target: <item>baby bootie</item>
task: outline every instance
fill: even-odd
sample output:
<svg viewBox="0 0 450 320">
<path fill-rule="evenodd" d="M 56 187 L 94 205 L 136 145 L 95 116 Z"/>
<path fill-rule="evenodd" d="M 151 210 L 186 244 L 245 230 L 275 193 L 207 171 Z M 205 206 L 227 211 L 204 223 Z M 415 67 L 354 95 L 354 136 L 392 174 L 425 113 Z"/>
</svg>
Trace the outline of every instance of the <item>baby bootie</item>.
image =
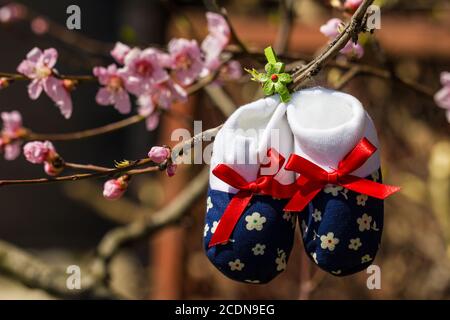
<svg viewBox="0 0 450 320">
<path fill-rule="evenodd" d="M 342 276 L 358 272 L 366 268 L 374 259 L 380 244 L 383 225 L 383 199 L 400 188 L 381 184 L 381 176 L 377 134 L 373 122 L 358 100 L 352 96 L 344 93 L 320 88 L 314 88 L 294 93 L 287 107 L 287 119 L 294 135 L 295 153 L 289 158 L 286 168 L 299 174 L 297 180 L 298 190 L 286 206 L 284 210 L 293 211 L 307 210 L 298 216 L 305 249 L 310 258 L 322 269 L 335 275 Z"/>
<path fill-rule="evenodd" d="M 285 269 L 292 248 L 296 221 L 296 215 L 282 211 L 292 193 L 296 175 L 292 172 L 284 170 L 284 162 L 293 151 L 293 137 L 286 119 L 286 108 L 279 108 L 279 97 L 268 97 L 243 106 L 236 110 L 224 124 L 215 139 L 211 161 L 211 168 L 206 210 L 206 221 L 204 231 L 204 247 L 208 258 L 223 274 L 234 280 L 251 283 L 266 283 Z"/>
</svg>

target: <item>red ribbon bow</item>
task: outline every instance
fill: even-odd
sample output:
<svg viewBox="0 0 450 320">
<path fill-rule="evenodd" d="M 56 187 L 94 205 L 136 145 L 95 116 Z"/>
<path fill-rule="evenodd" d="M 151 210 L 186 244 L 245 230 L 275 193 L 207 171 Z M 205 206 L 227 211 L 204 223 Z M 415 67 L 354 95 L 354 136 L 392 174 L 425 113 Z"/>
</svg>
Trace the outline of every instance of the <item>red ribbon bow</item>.
<svg viewBox="0 0 450 320">
<path fill-rule="evenodd" d="M 321 190 L 325 185 L 330 184 L 339 185 L 350 190 L 380 199 L 384 199 L 396 192 L 400 190 L 400 187 L 381 184 L 349 174 L 363 165 L 378 148 L 373 145 L 364 137 L 356 146 L 356 147 L 345 156 L 343 160 L 339 162 L 338 167 L 335 171 L 329 173 L 320 167 L 310 161 L 295 154 L 291 155 L 285 167 L 286 170 L 295 171 L 301 175 L 297 180 L 297 191 L 284 209 L 286 211 L 301 211 Z"/>
<path fill-rule="evenodd" d="M 261 175 L 261 172 L 256 180 L 248 183 L 241 175 L 225 164 L 219 164 L 212 171 L 215 176 L 233 187 L 239 190 L 232 198 L 220 220 L 214 233 L 209 243 L 209 247 L 221 244 L 227 243 L 234 228 L 243 212 L 247 206 L 254 194 L 259 194 L 270 195 L 279 198 L 288 198 L 292 196 L 296 190 L 295 184 L 287 185 L 283 185 L 273 178 L 280 171 L 286 159 L 274 149 L 270 148 L 267 153 L 270 161 L 266 164 L 261 165 L 261 168 L 266 168 L 270 166 L 276 166 L 277 170 L 273 175 Z"/>
</svg>

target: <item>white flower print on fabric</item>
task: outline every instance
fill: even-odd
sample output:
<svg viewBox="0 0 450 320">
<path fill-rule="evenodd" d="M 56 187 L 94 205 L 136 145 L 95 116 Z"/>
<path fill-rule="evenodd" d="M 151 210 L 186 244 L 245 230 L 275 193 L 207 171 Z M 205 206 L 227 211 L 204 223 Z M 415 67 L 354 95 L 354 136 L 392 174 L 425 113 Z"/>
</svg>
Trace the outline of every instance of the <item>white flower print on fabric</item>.
<svg viewBox="0 0 450 320">
<path fill-rule="evenodd" d="M 371 226 L 372 230 L 377 231 L 379 231 L 379 228 L 377 226 L 376 221 L 374 221 L 372 227 Z"/>
<path fill-rule="evenodd" d="M 361 258 L 361 262 L 364 263 L 370 262 L 372 259 L 370 256 L 370 255 L 367 254 L 365 255 Z"/>
<path fill-rule="evenodd" d="M 362 246 L 362 242 L 361 244 L 360 238 L 356 238 L 354 239 L 350 239 L 350 243 L 348 247 L 348 248 L 356 251 L 357 250 Z"/>
<path fill-rule="evenodd" d="M 339 239 L 334 237 L 334 233 L 333 232 L 329 232 L 327 233 L 329 234 L 320 236 L 321 244 L 321 248 L 323 249 L 327 249 L 331 251 L 333 251 L 334 250 L 336 245 L 339 243 Z"/>
<path fill-rule="evenodd" d="M 307 233 L 308 229 L 308 227 L 305 221 L 306 220 L 302 220 L 301 225 L 302 230 L 304 235 Z"/>
<path fill-rule="evenodd" d="M 257 284 L 260 283 L 260 280 L 244 280 L 245 282 L 253 284 Z"/>
<path fill-rule="evenodd" d="M 210 195 L 207 199 L 207 205 L 206 207 L 208 213 L 209 211 L 209 210 L 213 208 L 213 206 L 212 201 Z"/>
<path fill-rule="evenodd" d="M 357 205 L 364 206 L 365 206 L 366 202 L 368 199 L 368 195 L 364 194 L 361 194 L 357 196 L 356 195 Z"/>
<path fill-rule="evenodd" d="M 204 229 L 204 237 L 206 237 L 209 230 L 209 225 L 207 224 L 205 224 Z"/>
<path fill-rule="evenodd" d="M 373 180 L 373 181 L 377 182 L 378 181 L 380 177 L 379 178 L 379 174 L 378 170 L 374 172 L 371 174 L 371 176 Z"/>
<path fill-rule="evenodd" d="M 321 221 L 322 220 L 321 211 L 320 211 L 317 209 L 316 208 L 313 214 L 312 212 L 312 216 L 315 222 Z"/>
<path fill-rule="evenodd" d="M 286 269 L 286 253 L 283 251 L 285 250 L 277 249 L 278 256 L 275 260 L 276 265 L 277 263 L 277 267 L 276 269 L 277 271 L 281 271 Z"/>
<path fill-rule="evenodd" d="M 338 196 L 339 192 L 339 191 L 343 190 L 343 187 L 341 186 L 331 184 L 327 184 L 326 186 L 325 184 L 324 191 L 326 193 L 330 193 L 334 196 Z"/>
<path fill-rule="evenodd" d="M 289 211 L 284 211 L 283 216 L 282 215 L 283 219 L 285 219 L 286 221 L 290 221 L 292 217 L 292 213 Z"/>
<path fill-rule="evenodd" d="M 266 247 L 266 245 L 257 243 L 252 249 L 254 255 L 264 255 L 264 251 Z"/>
<path fill-rule="evenodd" d="M 362 232 L 365 230 L 370 230 L 371 227 L 372 217 L 365 213 L 359 218 L 357 218 L 357 222 L 359 226 L 359 231 Z"/>
<path fill-rule="evenodd" d="M 261 231 L 263 229 L 263 225 L 266 221 L 266 218 L 259 213 L 257 212 L 252 213 L 252 215 L 249 215 L 245 217 L 246 222 L 247 220 L 246 229 L 250 231 L 253 230 Z"/>
<path fill-rule="evenodd" d="M 240 261 L 240 259 L 235 259 L 237 260 L 231 261 L 227 264 L 230 266 L 231 271 L 240 271 L 244 268 L 245 264 Z"/>
<path fill-rule="evenodd" d="M 211 233 L 214 234 L 216 230 L 219 223 L 218 221 L 214 221 L 212 226 L 211 229 Z"/>
<path fill-rule="evenodd" d="M 342 270 L 337 270 L 335 271 L 331 271 L 332 274 L 337 275 L 341 274 L 342 272 Z"/>
<path fill-rule="evenodd" d="M 311 256 L 316 264 L 318 264 L 317 255 L 315 252 L 311 254 Z"/>
</svg>

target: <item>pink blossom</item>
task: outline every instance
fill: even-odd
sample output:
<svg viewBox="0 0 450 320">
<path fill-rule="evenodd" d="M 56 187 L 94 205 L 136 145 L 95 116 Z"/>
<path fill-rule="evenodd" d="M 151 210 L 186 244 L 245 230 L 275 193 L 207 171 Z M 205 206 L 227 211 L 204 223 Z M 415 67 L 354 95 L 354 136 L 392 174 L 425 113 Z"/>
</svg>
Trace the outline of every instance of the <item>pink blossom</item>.
<svg viewBox="0 0 450 320">
<path fill-rule="evenodd" d="M 230 36 L 230 29 L 227 22 L 223 16 L 219 14 L 211 12 L 207 12 L 206 14 L 208 30 L 210 35 L 214 36 L 216 38 L 222 38 L 223 42 L 222 42 L 224 46 L 228 43 Z"/>
<path fill-rule="evenodd" d="M 146 93 L 138 97 L 137 103 L 139 107 L 138 108 L 138 114 L 146 118 L 146 127 L 148 131 L 152 131 L 156 129 L 159 123 L 159 113 L 156 109 L 153 96 L 149 93 Z"/>
<path fill-rule="evenodd" d="M 220 54 L 230 41 L 230 29 L 226 21 L 222 15 L 210 12 L 207 12 L 206 17 L 207 17 L 208 29 L 209 33 L 203 41 L 201 45 L 202 51 L 204 52 L 205 66 L 206 67 L 203 72 L 203 74 L 207 74 L 211 71 L 218 69 L 220 65 Z"/>
<path fill-rule="evenodd" d="M 440 76 L 441 83 L 443 87 L 437 92 L 435 93 L 434 98 L 435 101 L 438 106 L 444 109 L 446 109 L 446 117 L 448 122 L 450 123 L 450 72 L 442 72 Z"/>
<path fill-rule="evenodd" d="M 200 74 L 203 68 L 203 63 L 201 57 L 201 53 L 196 40 L 192 40 L 182 39 L 172 39 L 168 45 L 168 50 L 170 54 L 171 60 L 171 67 L 174 71 L 176 79 L 183 85 L 189 85 L 193 83 Z"/>
<path fill-rule="evenodd" d="M 154 162 L 159 164 L 166 160 L 169 156 L 170 155 L 170 151 L 168 148 L 159 146 L 155 146 L 151 148 L 151 149 L 148 153 L 148 157 Z"/>
<path fill-rule="evenodd" d="M 187 93 L 182 87 L 171 80 L 168 81 L 154 85 L 151 91 L 145 92 L 138 97 L 137 103 L 139 107 L 138 109 L 138 113 L 146 118 L 146 122 L 147 130 L 152 131 L 159 125 L 159 114 L 157 107 L 164 109 L 169 109 L 174 102 L 185 102 L 187 99 Z"/>
<path fill-rule="evenodd" d="M 22 19 L 26 16 L 27 12 L 26 7 L 18 3 L 12 2 L 0 8 L 0 23 L 9 23 L 17 21 Z"/>
<path fill-rule="evenodd" d="M 146 127 L 148 131 L 152 131 L 156 129 L 158 127 L 160 119 L 160 113 L 158 112 L 153 112 L 153 113 L 146 117 Z"/>
<path fill-rule="evenodd" d="M 243 71 L 243 69 L 240 63 L 236 60 L 231 60 L 222 68 L 221 73 L 221 77 L 225 78 L 227 80 L 237 80 L 241 78 L 243 74 L 242 69 Z"/>
<path fill-rule="evenodd" d="M 175 102 L 186 102 L 188 94 L 181 86 L 170 80 L 168 81 L 161 83 L 155 85 L 152 95 L 155 102 L 158 106 L 164 109 L 169 109 L 171 105 Z"/>
<path fill-rule="evenodd" d="M 112 64 L 106 68 L 102 67 L 95 67 L 93 70 L 93 74 L 97 76 L 100 84 L 104 85 L 104 87 L 99 89 L 96 96 L 96 100 L 98 104 L 103 105 L 113 105 L 120 113 L 125 114 L 131 112 L 131 104 L 129 96 L 127 91 L 125 90 L 123 77 L 120 71 L 118 70 L 116 65 Z"/>
<path fill-rule="evenodd" d="M 3 122 L 3 126 L 0 135 L 0 151 L 2 151 L 6 160 L 14 160 L 20 155 L 22 142 L 20 138 L 26 130 L 22 126 L 22 118 L 19 112 L 15 111 L 10 112 L 1 112 L 1 118 Z"/>
<path fill-rule="evenodd" d="M 343 23 L 340 19 L 336 18 L 332 18 L 326 23 L 320 27 L 320 32 L 332 40 L 337 37 L 340 33 L 340 29 Z M 359 43 L 354 44 L 352 40 L 349 41 L 339 52 L 345 55 L 351 57 L 361 58 L 364 54 L 364 49 Z"/>
<path fill-rule="evenodd" d="M 42 35 L 48 32 L 49 28 L 49 26 L 48 22 L 45 18 L 41 17 L 35 17 L 31 22 L 31 29 L 34 33 L 38 35 Z"/>
<path fill-rule="evenodd" d="M 124 64 L 125 57 L 131 49 L 130 48 L 130 47 L 120 42 L 116 42 L 115 46 L 111 52 L 110 52 L 112 57 L 120 64 Z"/>
<path fill-rule="evenodd" d="M 119 199 L 124 193 L 128 186 L 127 180 L 122 177 L 121 177 L 117 179 L 111 179 L 105 182 L 103 191 L 103 195 L 106 199 L 113 200 Z"/>
<path fill-rule="evenodd" d="M 57 62 L 58 54 L 54 48 L 47 49 L 43 52 L 38 48 L 34 47 L 27 55 L 26 59 L 22 61 L 17 70 L 32 80 L 28 87 L 28 91 L 30 98 L 34 100 L 38 98 L 42 92 L 44 90 L 49 97 L 53 100 L 60 109 L 61 113 L 66 118 L 70 118 L 72 111 L 72 102 L 68 91 L 65 87 L 63 81 L 56 78 L 53 74 L 53 68 Z"/>
<path fill-rule="evenodd" d="M 356 43 L 356 44 L 351 41 L 349 41 L 346 45 L 345 47 L 340 50 L 341 53 L 351 57 L 361 58 L 364 54 L 364 48 L 358 43 Z"/>
<path fill-rule="evenodd" d="M 125 68 L 123 73 L 127 90 L 136 95 L 142 94 L 151 90 L 154 85 L 168 80 L 169 76 L 162 66 L 161 63 L 161 53 L 155 49 L 149 48 L 141 51 L 139 48 L 133 48 L 125 57 Z"/>
<path fill-rule="evenodd" d="M 2 112 L 1 114 L 1 118 L 3 122 L 3 127 L 2 131 L 7 133 L 11 135 L 15 135 L 18 131 L 22 129 L 22 118 L 21 114 L 17 111 L 12 111 L 10 112 Z"/>
<path fill-rule="evenodd" d="M 21 146 L 22 142 L 21 141 L 17 141 L 15 142 L 11 142 L 4 146 L 3 148 L 4 156 L 5 160 L 12 161 L 10 160 L 14 160 L 20 155 L 21 151 Z"/>
<path fill-rule="evenodd" d="M 320 32 L 329 38 L 334 38 L 338 36 L 339 34 L 339 26 L 343 23 L 341 19 L 335 18 L 331 18 L 333 19 L 328 20 L 325 24 L 320 27 Z"/>
<path fill-rule="evenodd" d="M 42 142 L 38 141 L 34 141 L 26 144 L 23 148 L 24 155 L 26 159 L 30 162 L 34 164 L 41 164 L 47 161 L 52 160 L 50 159 L 55 153 L 55 149 L 52 143 L 49 141 Z"/>
<path fill-rule="evenodd" d="M 60 174 L 64 168 L 63 166 L 59 167 L 55 167 L 52 162 L 44 162 L 44 170 L 47 175 L 52 176 L 56 176 Z"/>
<path fill-rule="evenodd" d="M 172 164 L 172 163 L 167 166 L 166 171 L 167 175 L 170 177 L 174 176 L 176 172 L 177 166 L 176 164 Z"/>
<path fill-rule="evenodd" d="M 361 4 L 363 0 L 346 0 L 344 4 L 344 8 L 350 11 L 356 11 L 356 10 Z"/>
</svg>

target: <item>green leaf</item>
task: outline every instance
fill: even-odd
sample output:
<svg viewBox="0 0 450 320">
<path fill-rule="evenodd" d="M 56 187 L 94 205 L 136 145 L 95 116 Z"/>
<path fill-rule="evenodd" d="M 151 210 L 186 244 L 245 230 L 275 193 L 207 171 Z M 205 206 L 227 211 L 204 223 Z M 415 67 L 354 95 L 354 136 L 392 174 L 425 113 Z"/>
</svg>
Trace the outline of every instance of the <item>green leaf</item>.
<svg viewBox="0 0 450 320">
<path fill-rule="evenodd" d="M 274 51 L 270 45 L 269 47 L 268 47 L 264 49 L 264 53 L 268 62 L 274 64 L 278 62 L 278 60 Z"/>
<path fill-rule="evenodd" d="M 280 62 L 278 62 L 274 64 L 274 66 L 275 72 L 273 73 L 280 73 L 284 72 L 284 67 L 285 67 L 284 63 Z"/>
<path fill-rule="evenodd" d="M 276 73 L 276 69 L 275 64 L 268 62 L 265 66 L 265 71 L 266 71 L 268 75 L 273 75 L 271 74 Z"/>
<path fill-rule="evenodd" d="M 271 81 L 266 81 L 263 86 L 263 90 L 265 94 L 266 95 L 270 95 L 274 93 L 274 89 L 275 87 L 273 82 Z"/>
<path fill-rule="evenodd" d="M 287 73 L 282 73 L 278 75 L 278 78 L 280 82 L 284 83 L 288 83 L 292 82 L 292 77 Z"/>
<path fill-rule="evenodd" d="M 275 87 L 275 92 L 277 92 L 280 96 L 282 102 L 288 102 L 290 99 L 290 94 L 288 89 L 283 83 L 279 82 L 277 82 L 274 87 Z"/>
<path fill-rule="evenodd" d="M 265 82 L 270 80 L 270 76 L 267 74 L 261 73 L 260 76 L 260 82 Z"/>
<path fill-rule="evenodd" d="M 252 77 L 251 80 L 261 82 L 265 81 L 266 80 L 261 80 L 261 78 L 266 76 L 265 74 L 261 73 L 260 73 L 255 69 L 250 69 L 244 68 L 245 71 L 249 73 Z"/>
</svg>

